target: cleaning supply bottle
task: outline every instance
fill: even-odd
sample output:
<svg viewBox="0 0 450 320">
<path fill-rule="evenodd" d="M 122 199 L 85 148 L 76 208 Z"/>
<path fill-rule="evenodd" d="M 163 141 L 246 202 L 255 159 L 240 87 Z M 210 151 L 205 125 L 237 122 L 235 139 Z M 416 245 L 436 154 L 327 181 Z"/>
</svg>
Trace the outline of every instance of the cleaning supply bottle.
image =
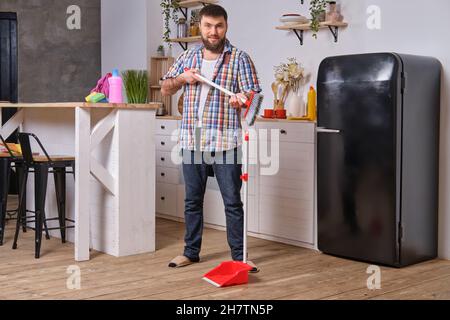
<svg viewBox="0 0 450 320">
<path fill-rule="evenodd" d="M 123 99 L 122 94 L 123 83 L 122 79 L 119 75 L 119 71 L 116 69 L 113 70 L 113 76 L 108 79 L 109 85 L 109 102 L 112 103 L 123 103 Z"/>
<path fill-rule="evenodd" d="M 308 93 L 308 99 L 307 114 L 308 120 L 314 121 L 317 119 L 316 104 L 316 92 L 313 86 L 310 86 L 310 89 Z"/>
</svg>

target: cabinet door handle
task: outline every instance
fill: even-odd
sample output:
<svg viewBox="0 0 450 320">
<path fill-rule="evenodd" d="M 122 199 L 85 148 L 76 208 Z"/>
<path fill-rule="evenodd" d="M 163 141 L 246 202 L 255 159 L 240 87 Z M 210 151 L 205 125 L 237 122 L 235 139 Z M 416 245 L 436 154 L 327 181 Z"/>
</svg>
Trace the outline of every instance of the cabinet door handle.
<svg viewBox="0 0 450 320">
<path fill-rule="evenodd" d="M 165 158 L 163 157 L 161 157 L 161 161 L 165 161 Z"/>
<path fill-rule="evenodd" d="M 161 141 L 161 145 L 164 146 L 165 144 L 165 142 L 163 141 Z"/>
<path fill-rule="evenodd" d="M 165 126 L 163 125 L 161 125 L 161 129 L 164 130 L 165 128 Z"/>
<path fill-rule="evenodd" d="M 165 175 L 165 173 L 161 173 L 161 176 L 164 177 Z"/>
<path fill-rule="evenodd" d="M 316 130 L 317 133 L 340 133 L 341 131 L 341 130 L 325 128 L 321 127 L 317 127 Z"/>
<path fill-rule="evenodd" d="M 287 131 L 283 129 L 281 129 L 280 132 L 281 134 L 286 135 L 287 135 Z"/>
<path fill-rule="evenodd" d="M 161 200 L 164 201 L 165 199 L 165 197 L 161 197 Z"/>
</svg>

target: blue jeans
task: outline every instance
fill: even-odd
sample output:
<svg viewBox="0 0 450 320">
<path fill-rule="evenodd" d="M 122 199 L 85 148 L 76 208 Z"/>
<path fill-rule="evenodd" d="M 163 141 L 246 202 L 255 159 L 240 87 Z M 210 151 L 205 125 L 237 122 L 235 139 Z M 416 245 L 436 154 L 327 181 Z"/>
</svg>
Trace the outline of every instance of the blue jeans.
<svg viewBox="0 0 450 320">
<path fill-rule="evenodd" d="M 185 182 L 185 223 L 186 227 L 184 255 L 193 261 L 198 261 L 202 243 L 203 221 L 203 202 L 208 178 L 213 172 L 216 177 L 221 193 L 225 207 L 227 238 L 231 251 L 232 260 L 243 261 L 243 204 L 241 200 L 240 192 L 242 185 L 241 177 L 242 171 L 242 165 L 240 160 L 241 150 L 235 149 L 228 152 L 202 152 L 183 150 L 183 171 Z"/>
</svg>

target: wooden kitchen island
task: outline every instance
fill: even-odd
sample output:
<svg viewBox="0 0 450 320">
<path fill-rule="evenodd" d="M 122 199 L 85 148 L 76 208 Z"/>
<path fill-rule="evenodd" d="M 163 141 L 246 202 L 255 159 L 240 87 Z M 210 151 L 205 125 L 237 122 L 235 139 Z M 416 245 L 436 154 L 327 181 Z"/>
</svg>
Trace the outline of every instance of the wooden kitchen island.
<svg viewBox="0 0 450 320">
<path fill-rule="evenodd" d="M 68 155 L 75 156 L 75 179 L 67 176 L 66 216 L 75 220 L 75 229 L 68 229 L 67 239 L 75 243 L 75 261 L 88 261 L 90 248 L 118 257 L 155 251 L 155 144 L 154 139 L 156 110 L 161 103 L 139 104 L 92 104 L 82 103 L 20 103 L 16 104 L 0 103 L 0 108 L 12 107 L 18 109 L 17 114 L 0 128 L 0 133 L 5 139 L 17 130 L 33 133 L 38 136 L 50 155 Z M 57 208 L 53 183 L 49 182 L 46 204 L 46 214 L 48 218 L 57 217 Z M 34 174 L 30 174 L 27 190 L 27 210 L 34 210 Z M 41 152 L 35 144 L 32 150 Z M 51 234 L 58 237 L 58 232 Z"/>
</svg>

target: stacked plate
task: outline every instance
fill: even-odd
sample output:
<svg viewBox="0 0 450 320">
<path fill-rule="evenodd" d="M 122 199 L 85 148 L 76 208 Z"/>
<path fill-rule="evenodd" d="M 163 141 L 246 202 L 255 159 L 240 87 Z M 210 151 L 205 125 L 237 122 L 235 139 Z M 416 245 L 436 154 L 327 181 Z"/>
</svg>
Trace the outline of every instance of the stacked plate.
<svg viewBox="0 0 450 320">
<path fill-rule="evenodd" d="M 299 14 L 285 14 L 280 18 L 280 22 L 284 23 L 285 25 L 298 24 L 305 24 L 310 22 L 311 21 L 307 18 Z"/>
</svg>

